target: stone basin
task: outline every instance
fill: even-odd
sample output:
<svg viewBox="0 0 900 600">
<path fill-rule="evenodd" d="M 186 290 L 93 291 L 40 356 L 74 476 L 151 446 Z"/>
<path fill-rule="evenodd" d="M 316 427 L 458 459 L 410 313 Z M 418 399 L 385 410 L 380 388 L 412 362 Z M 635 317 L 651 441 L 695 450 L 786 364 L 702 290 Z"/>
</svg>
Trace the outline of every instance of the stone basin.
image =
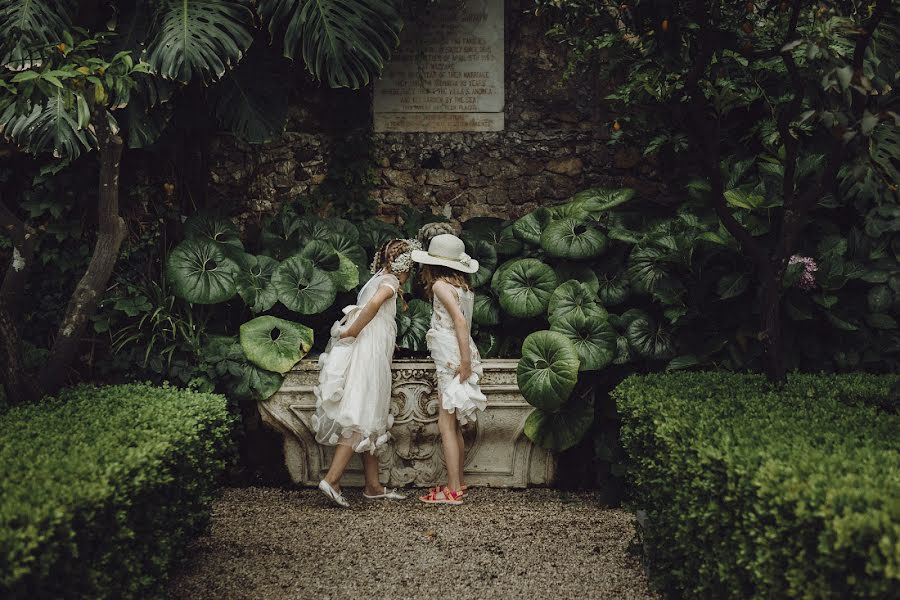
<svg viewBox="0 0 900 600">
<path fill-rule="evenodd" d="M 517 359 L 490 359 L 484 361 L 483 391 L 487 397 L 487 408 L 477 421 L 463 428 L 466 453 L 465 468 L 467 483 L 476 486 L 513 487 L 545 486 L 554 483 L 556 456 L 532 444 L 523 431 L 526 418 L 533 409 L 519 393 L 516 381 Z M 447 481 L 437 422 L 437 396 L 434 377 L 434 363 L 428 360 L 396 360 L 392 365 L 393 378 L 391 412 L 394 416 L 393 438 L 379 457 L 382 482 L 390 486 L 430 486 Z M 281 433 L 283 438 L 285 463 L 292 480 L 299 485 L 315 486 L 327 470 L 334 448 L 317 444 L 309 424 L 315 409 L 314 387 L 318 380 L 318 363 L 314 360 L 303 360 L 289 373 L 280 390 L 258 404 L 263 421 Z M 361 460 L 355 456 L 341 484 L 360 487 L 363 483 Z"/>
</svg>

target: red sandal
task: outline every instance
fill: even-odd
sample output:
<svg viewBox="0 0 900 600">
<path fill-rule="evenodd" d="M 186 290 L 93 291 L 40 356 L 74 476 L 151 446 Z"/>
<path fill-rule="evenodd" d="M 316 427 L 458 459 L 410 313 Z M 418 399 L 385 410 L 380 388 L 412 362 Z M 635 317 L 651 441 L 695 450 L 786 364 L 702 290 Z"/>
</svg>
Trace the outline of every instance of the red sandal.
<svg viewBox="0 0 900 600">
<path fill-rule="evenodd" d="M 419 497 L 420 501 L 426 504 L 440 504 L 459 505 L 463 503 L 462 492 L 456 492 L 445 486 L 444 488 L 437 487 L 429 490 L 428 494 Z"/>
</svg>

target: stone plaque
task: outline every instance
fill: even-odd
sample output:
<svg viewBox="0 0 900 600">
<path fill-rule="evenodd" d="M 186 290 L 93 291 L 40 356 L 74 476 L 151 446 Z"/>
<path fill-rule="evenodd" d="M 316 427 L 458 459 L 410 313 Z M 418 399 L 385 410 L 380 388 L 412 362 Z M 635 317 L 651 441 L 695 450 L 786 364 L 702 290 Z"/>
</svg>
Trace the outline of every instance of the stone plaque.
<svg viewBox="0 0 900 600">
<path fill-rule="evenodd" d="M 415 132 L 496 131 L 504 129 L 504 0 L 441 0 L 433 4 L 417 7 L 415 16 L 407 20 L 399 46 L 374 89 L 374 131 Z"/>
</svg>

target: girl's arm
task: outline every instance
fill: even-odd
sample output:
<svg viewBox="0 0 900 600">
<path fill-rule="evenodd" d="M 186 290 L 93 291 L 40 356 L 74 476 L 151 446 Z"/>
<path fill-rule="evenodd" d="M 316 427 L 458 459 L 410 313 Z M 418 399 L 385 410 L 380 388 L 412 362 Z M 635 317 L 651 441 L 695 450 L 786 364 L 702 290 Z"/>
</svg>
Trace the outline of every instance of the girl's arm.
<svg viewBox="0 0 900 600">
<path fill-rule="evenodd" d="M 389 284 L 381 284 L 376 291 L 373 297 L 367 302 L 351 325 L 339 335 L 341 339 L 349 337 L 357 337 L 368 323 L 374 318 L 382 304 L 397 292 Z"/>
<path fill-rule="evenodd" d="M 453 287 L 443 282 L 436 282 L 433 287 L 433 293 L 445 306 L 453 321 L 460 354 L 460 363 L 458 371 L 461 382 L 466 382 L 472 375 L 471 365 L 470 338 L 469 325 L 460 309 L 456 292 Z"/>
</svg>

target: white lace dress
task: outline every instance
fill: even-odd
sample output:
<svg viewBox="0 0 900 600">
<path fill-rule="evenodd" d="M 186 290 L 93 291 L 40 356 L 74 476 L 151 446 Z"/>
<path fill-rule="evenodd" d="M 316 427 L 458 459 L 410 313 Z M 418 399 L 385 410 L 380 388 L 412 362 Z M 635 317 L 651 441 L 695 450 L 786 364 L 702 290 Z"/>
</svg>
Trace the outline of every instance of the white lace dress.
<svg viewBox="0 0 900 600">
<path fill-rule="evenodd" d="M 478 413 L 486 408 L 486 397 L 481 391 L 479 383 L 484 374 L 479 352 L 470 334 L 469 340 L 472 369 L 472 375 L 468 381 L 462 383 L 457 374 L 460 358 L 459 346 L 452 318 L 443 303 L 436 296 L 433 301 L 433 313 L 430 328 L 426 337 L 428 347 L 435 362 L 437 382 L 440 402 L 445 410 L 456 414 L 457 420 L 462 424 L 475 421 Z M 462 313 L 466 320 L 470 331 L 474 306 L 474 291 L 453 286 Z"/>
<path fill-rule="evenodd" d="M 310 421 L 318 442 L 327 445 L 347 444 L 357 452 L 377 452 L 390 438 L 389 431 L 394 421 L 390 414 L 391 390 L 391 363 L 396 341 L 396 295 L 400 284 L 395 276 L 380 271 L 368 281 L 359 293 L 357 304 L 343 308 L 345 317 L 331 328 L 332 337 L 319 359 L 320 372 L 319 383 L 315 388 L 316 412 Z M 388 286 L 394 294 L 381 305 L 375 316 L 362 330 L 356 338 L 339 339 L 339 334 L 353 323 L 361 310 L 381 286 Z"/>
</svg>

